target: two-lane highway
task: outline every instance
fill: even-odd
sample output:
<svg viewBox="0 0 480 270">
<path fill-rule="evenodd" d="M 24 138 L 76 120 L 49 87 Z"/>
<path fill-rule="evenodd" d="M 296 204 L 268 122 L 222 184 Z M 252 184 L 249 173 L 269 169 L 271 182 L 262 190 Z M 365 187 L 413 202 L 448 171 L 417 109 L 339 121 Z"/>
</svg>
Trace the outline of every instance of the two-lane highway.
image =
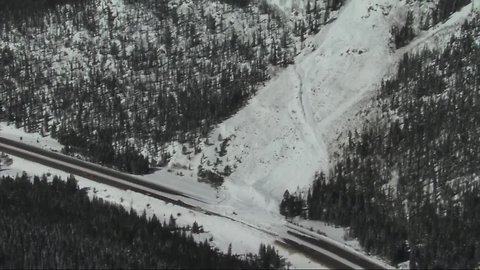
<svg viewBox="0 0 480 270">
<path fill-rule="evenodd" d="M 183 193 L 161 185 L 145 181 L 140 178 L 78 159 L 59 153 L 39 148 L 12 140 L 0 137 L 0 151 L 29 160 L 57 169 L 95 181 L 125 190 L 130 190 L 151 196 L 162 200 L 171 203 L 194 210 L 198 210 L 197 207 L 183 202 L 181 198 L 186 198 L 202 202 L 202 201 L 188 194 Z"/>
</svg>

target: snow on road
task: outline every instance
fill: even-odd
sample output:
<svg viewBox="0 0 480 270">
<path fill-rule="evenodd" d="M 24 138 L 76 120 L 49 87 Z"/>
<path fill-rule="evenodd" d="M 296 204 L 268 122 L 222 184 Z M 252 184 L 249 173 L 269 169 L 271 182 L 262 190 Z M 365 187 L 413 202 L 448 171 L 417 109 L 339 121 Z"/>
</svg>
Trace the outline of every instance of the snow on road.
<svg viewBox="0 0 480 270">
<path fill-rule="evenodd" d="M 272 236 L 240 223 L 220 217 L 197 212 L 178 206 L 135 192 L 129 190 L 125 191 L 117 188 L 102 184 L 77 176 L 76 178 L 80 188 L 88 188 L 88 193 L 90 197 L 95 197 L 100 198 L 106 201 L 122 205 L 127 210 L 133 209 L 139 213 L 145 211 L 148 217 L 150 217 L 155 214 L 161 221 L 169 222 L 170 216 L 174 216 L 176 223 L 182 226 L 191 226 L 195 221 L 204 228 L 205 233 L 195 234 L 194 238 L 200 241 L 208 240 L 210 244 L 225 252 L 227 252 L 229 246 L 232 242 L 232 251 L 238 254 L 253 253 L 257 253 L 261 243 L 274 244 L 276 239 Z M 70 174 L 60 170 L 55 169 L 14 156 L 9 156 L 13 159 L 13 163 L 7 168 L 0 169 L 0 176 L 13 176 L 20 175 L 24 172 L 28 172 L 29 176 L 47 174 L 50 180 L 55 174 L 65 180 Z M 308 269 L 319 269 L 326 267 L 310 260 L 302 255 L 277 246 L 281 255 L 288 258 L 293 268 Z"/>
</svg>

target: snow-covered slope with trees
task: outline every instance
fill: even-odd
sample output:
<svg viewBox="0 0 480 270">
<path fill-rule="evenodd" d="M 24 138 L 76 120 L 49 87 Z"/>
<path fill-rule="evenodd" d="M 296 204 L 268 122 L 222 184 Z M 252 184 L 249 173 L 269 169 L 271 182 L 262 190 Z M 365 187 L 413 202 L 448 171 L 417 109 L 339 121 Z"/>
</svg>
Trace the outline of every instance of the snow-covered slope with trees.
<svg viewBox="0 0 480 270">
<path fill-rule="evenodd" d="M 248 105 L 233 117 L 221 124 L 211 135 L 211 141 L 221 141 L 203 151 L 206 161 L 201 163 L 204 168 L 209 163 L 219 168 L 227 166 L 235 168 L 225 183 L 226 191 L 232 193 L 232 200 L 237 200 L 238 204 L 267 205 L 268 211 L 277 212 L 278 203 L 286 189 L 295 190 L 309 185 L 317 171 L 322 168 L 327 170 L 329 161 L 328 146 L 334 137 L 339 118 L 367 94 L 380 86 L 381 81 L 395 62 L 395 54 L 390 41 L 390 30 L 404 4 L 397 1 L 388 1 L 368 0 L 370 1 L 350 1 L 341 11 L 335 21 L 326 25 L 318 34 L 306 40 L 306 48 L 296 59 L 296 63 L 280 73 L 273 79 L 250 101 Z M 225 138 L 228 138 L 225 155 L 221 156 L 217 152 Z"/>
<path fill-rule="evenodd" d="M 1 102 L 0 118 L 26 130 L 53 136 L 66 146 L 66 152 L 82 154 L 95 162 L 133 173 L 147 173 L 151 167 L 166 164 L 169 155 L 164 150 L 164 144 L 173 141 L 196 143 L 196 139 L 209 131 L 211 126 L 238 110 L 248 97 L 255 93 L 260 83 L 266 81 L 277 67 L 288 65 L 292 60 L 295 51 L 291 30 L 274 11 L 257 1 L 247 6 L 236 1 L 186 1 L 180 0 L 164 1 L 142 0 L 83 0 L 70 5 L 59 5 L 42 11 L 16 10 L 10 13 L 0 9 L 0 52 L 2 59 L 0 66 L 0 94 Z"/>
</svg>

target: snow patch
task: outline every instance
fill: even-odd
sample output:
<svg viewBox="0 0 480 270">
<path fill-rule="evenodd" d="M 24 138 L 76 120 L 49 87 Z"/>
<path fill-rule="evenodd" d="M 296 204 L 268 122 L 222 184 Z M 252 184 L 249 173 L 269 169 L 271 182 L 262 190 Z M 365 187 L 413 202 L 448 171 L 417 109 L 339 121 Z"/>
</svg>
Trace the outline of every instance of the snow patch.
<svg viewBox="0 0 480 270">
<path fill-rule="evenodd" d="M 49 136 L 43 136 L 38 133 L 28 133 L 21 129 L 17 129 L 14 125 L 9 125 L 3 122 L 0 122 L 0 136 L 9 139 L 25 143 L 34 146 L 45 149 L 59 151 L 64 147 L 58 141 L 54 139 Z"/>
</svg>

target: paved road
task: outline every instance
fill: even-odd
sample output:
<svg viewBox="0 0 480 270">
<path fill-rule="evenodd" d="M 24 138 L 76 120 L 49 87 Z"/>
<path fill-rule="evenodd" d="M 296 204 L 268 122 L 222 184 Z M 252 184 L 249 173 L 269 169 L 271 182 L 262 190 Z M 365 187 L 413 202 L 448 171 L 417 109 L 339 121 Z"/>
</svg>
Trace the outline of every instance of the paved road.
<svg viewBox="0 0 480 270">
<path fill-rule="evenodd" d="M 246 223 L 240 220 L 205 209 L 198 205 L 205 205 L 207 203 L 200 200 L 191 194 L 187 194 L 162 185 L 145 181 L 140 178 L 84 161 L 52 151 L 46 150 L 8 139 L 0 137 L 0 151 L 29 160 L 76 175 L 98 182 L 126 190 L 130 190 L 154 197 L 170 203 L 209 215 L 213 215 L 225 218 L 245 225 L 261 231 L 277 238 L 277 243 L 294 252 L 299 252 L 313 260 L 328 267 L 340 269 L 357 269 L 361 268 L 370 269 L 380 269 L 384 267 L 362 256 L 348 250 L 340 248 L 325 241 L 306 234 L 290 226 L 281 232 L 272 232 Z M 196 206 L 193 202 L 199 202 Z M 183 201 L 186 199 L 189 203 Z"/>
<path fill-rule="evenodd" d="M 360 255 L 355 253 L 350 250 L 345 248 L 338 244 L 335 244 L 320 237 L 315 237 L 311 235 L 303 233 L 302 231 L 298 230 L 291 226 L 286 226 L 290 229 L 287 232 L 288 234 L 304 241 L 315 246 L 320 247 L 333 254 L 347 260 L 352 263 L 365 269 L 385 269 L 385 267 L 371 260 L 367 259 Z M 323 259 L 325 261 L 335 263 L 340 263 L 338 262 L 333 262 L 331 256 Z"/>
<path fill-rule="evenodd" d="M 46 150 L 11 140 L 0 137 L 0 150 L 7 153 L 29 160 L 76 175 L 84 177 L 91 180 L 126 190 L 130 190 L 151 196 L 165 201 L 171 203 L 191 209 L 197 210 L 196 206 L 185 203 L 181 200 L 182 197 L 200 201 L 192 196 L 161 185 L 145 181 L 137 177 L 84 161 L 62 154 Z"/>
</svg>

